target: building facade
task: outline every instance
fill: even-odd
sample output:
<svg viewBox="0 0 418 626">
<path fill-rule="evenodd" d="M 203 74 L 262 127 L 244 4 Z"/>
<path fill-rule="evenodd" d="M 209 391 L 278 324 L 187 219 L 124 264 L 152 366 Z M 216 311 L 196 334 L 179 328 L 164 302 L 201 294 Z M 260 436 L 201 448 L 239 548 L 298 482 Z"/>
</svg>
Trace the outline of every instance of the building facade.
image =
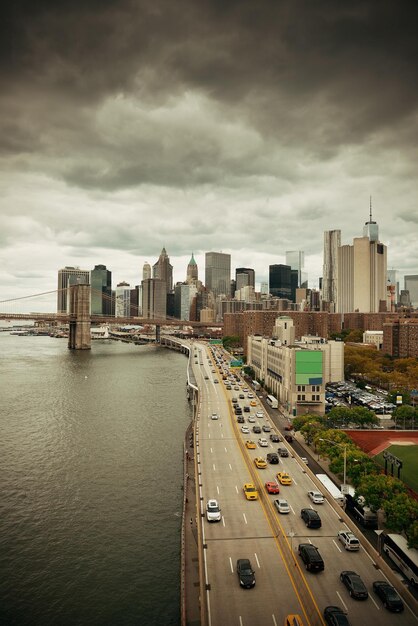
<svg viewBox="0 0 418 626">
<path fill-rule="evenodd" d="M 166 286 L 166 293 L 171 293 L 173 289 L 173 267 L 170 263 L 170 260 L 164 247 L 163 248 L 157 262 L 153 266 L 153 278 L 158 279 L 165 282 Z"/>
<path fill-rule="evenodd" d="M 90 274 L 91 290 L 91 315 L 97 315 L 110 316 L 112 313 L 112 296 L 111 271 L 107 270 L 106 265 L 96 265 Z"/>
<path fill-rule="evenodd" d="M 255 273 L 254 269 L 248 268 L 236 268 L 235 275 L 235 290 L 238 291 L 245 287 L 251 287 L 255 290 Z"/>
<path fill-rule="evenodd" d="M 115 317 L 130 317 L 131 305 L 131 289 L 129 284 L 125 282 L 121 282 L 116 286 L 115 293 Z"/>
<path fill-rule="evenodd" d="M 404 275 L 404 290 L 409 291 L 410 305 L 416 309 L 418 306 L 418 275 Z"/>
<path fill-rule="evenodd" d="M 165 319 L 167 314 L 167 299 L 166 282 L 160 279 L 152 278 L 150 279 L 142 280 L 142 315 L 144 318 L 157 319 Z"/>
<path fill-rule="evenodd" d="M 322 284 L 322 301 L 327 304 L 327 311 L 336 312 L 338 293 L 338 250 L 341 246 L 341 230 L 324 231 L 323 271 Z"/>
<path fill-rule="evenodd" d="M 207 252 L 205 255 L 205 287 L 214 294 L 215 298 L 220 295 L 229 296 L 230 292 L 231 270 L 231 257 L 229 254 L 214 252 Z"/>
<path fill-rule="evenodd" d="M 68 311 L 68 290 L 69 286 L 77 284 L 90 284 L 90 271 L 81 269 L 77 267 L 66 266 L 66 267 L 58 271 L 58 280 L 57 303 L 57 314 L 66 314 Z"/>
</svg>

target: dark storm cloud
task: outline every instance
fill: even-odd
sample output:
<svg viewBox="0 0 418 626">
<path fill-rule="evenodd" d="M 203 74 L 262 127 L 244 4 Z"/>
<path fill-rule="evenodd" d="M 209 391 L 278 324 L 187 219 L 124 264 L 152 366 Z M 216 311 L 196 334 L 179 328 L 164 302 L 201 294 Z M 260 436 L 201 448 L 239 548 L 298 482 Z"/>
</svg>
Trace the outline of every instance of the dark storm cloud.
<svg viewBox="0 0 418 626">
<path fill-rule="evenodd" d="M 214 183 L 229 174 L 234 178 L 260 174 L 260 168 L 269 173 L 268 165 L 246 153 L 234 159 L 227 158 L 217 139 L 211 140 L 198 130 L 189 147 L 173 159 L 176 148 L 165 150 L 170 127 L 156 123 L 146 144 L 138 131 L 138 149 L 143 161 L 130 163 L 123 140 L 119 149 L 111 150 L 102 132 L 94 131 L 96 112 L 102 102 L 122 95 L 134 97 L 142 108 L 141 126 L 146 127 L 149 112 L 188 92 L 201 93 L 215 107 L 222 107 L 223 118 L 255 129 L 266 144 L 266 152 L 280 147 L 301 149 L 307 159 L 331 160 L 346 143 L 361 142 L 379 131 L 391 137 L 399 132 L 405 141 L 411 141 L 416 129 L 403 133 L 403 125 L 416 109 L 417 100 L 418 6 L 415 2 L 363 2 L 337 3 L 331 0 L 294 2 L 251 1 L 223 2 L 164 1 L 146 2 L 47 2 L 17 2 L 10 4 L 3 23 L 2 76 L 2 143 L 0 147 L 6 154 L 38 151 L 50 158 L 65 158 L 67 144 L 76 162 L 62 164 L 56 173 L 77 186 L 110 189 L 151 182 L 168 186 Z"/>
</svg>

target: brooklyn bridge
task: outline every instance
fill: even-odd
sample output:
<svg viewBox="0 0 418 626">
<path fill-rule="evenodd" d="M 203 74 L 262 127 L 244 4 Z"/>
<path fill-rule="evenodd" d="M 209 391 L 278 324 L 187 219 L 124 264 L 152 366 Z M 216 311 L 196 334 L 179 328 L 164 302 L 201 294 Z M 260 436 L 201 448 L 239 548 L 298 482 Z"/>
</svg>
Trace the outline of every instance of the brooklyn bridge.
<svg viewBox="0 0 418 626">
<path fill-rule="evenodd" d="M 87 283 L 68 286 L 68 302 L 67 313 L 39 313 L 35 312 L 25 313 L 17 311 L 20 301 L 30 298 L 34 299 L 38 296 L 42 296 L 46 294 L 37 294 L 21 298 L 0 301 L 0 308 L 9 309 L 8 311 L 0 312 L 0 320 L 12 321 L 17 320 L 31 320 L 38 324 L 56 324 L 68 326 L 68 348 L 78 350 L 91 349 L 91 325 L 104 324 L 124 326 L 125 325 L 151 326 L 155 327 L 155 336 L 157 343 L 160 339 L 161 327 L 173 327 L 198 329 L 202 332 L 222 328 L 222 324 L 213 322 L 203 322 L 187 320 L 182 320 L 172 317 L 143 317 L 137 316 L 91 315 L 90 311 L 91 293 L 91 287 Z M 47 294 L 58 293 L 52 291 Z"/>
</svg>

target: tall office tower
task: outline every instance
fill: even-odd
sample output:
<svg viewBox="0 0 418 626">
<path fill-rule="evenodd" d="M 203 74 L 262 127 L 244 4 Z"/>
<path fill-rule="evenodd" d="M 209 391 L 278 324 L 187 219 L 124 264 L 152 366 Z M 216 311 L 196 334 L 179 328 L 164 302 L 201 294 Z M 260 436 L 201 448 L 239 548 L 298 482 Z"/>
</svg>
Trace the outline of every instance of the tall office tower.
<svg viewBox="0 0 418 626">
<path fill-rule="evenodd" d="M 388 286 L 391 286 L 395 288 L 395 302 L 397 303 L 399 300 L 399 283 L 397 273 L 399 272 L 396 270 L 392 269 L 387 271 L 387 282 Z"/>
<path fill-rule="evenodd" d="M 372 200 L 370 196 L 370 210 L 369 221 L 364 224 L 363 231 L 363 237 L 368 237 L 371 242 L 379 242 L 379 230 L 377 222 L 373 221 L 372 216 Z"/>
<path fill-rule="evenodd" d="M 194 254 L 192 252 L 192 256 L 187 267 L 187 273 L 186 282 L 189 283 L 196 283 L 198 280 L 198 267 L 196 262 L 194 258 Z"/>
<path fill-rule="evenodd" d="M 146 280 L 152 278 L 152 273 L 150 264 L 147 262 L 145 262 L 143 266 L 142 280 Z"/>
<path fill-rule="evenodd" d="M 286 265 L 290 266 L 292 270 L 297 270 L 297 288 L 307 288 L 307 275 L 304 271 L 304 251 L 286 251 Z"/>
<path fill-rule="evenodd" d="M 112 294 L 111 279 L 111 271 L 107 270 L 106 265 L 96 265 L 90 274 L 91 290 L 91 314 L 109 316 L 111 315 L 111 298 Z"/>
<path fill-rule="evenodd" d="M 244 287 L 251 286 L 255 288 L 255 273 L 254 269 L 248 268 L 236 268 L 235 275 L 235 279 L 236 283 L 235 288 L 237 292 Z"/>
<path fill-rule="evenodd" d="M 269 292 L 273 297 L 282 298 L 290 300 L 292 299 L 292 286 L 296 289 L 293 281 L 292 285 L 292 271 L 290 265 L 279 264 L 269 266 Z M 293 280 L 294 282 L 295 273 L 293 275 Z"/>
<path fill-rule="evenodd" d="M 125 282 L 121 282 L 116 286 L 115 293 L 115 317 L 130 317 L 130 306 L 131 292 L 130 285 Z"/>
<path fill-rule="evenodd" d="M 324 231 L 323 273 L 322 282 L 322 301 L 328 303 L 327 308 L 330 312 L 334 312 L 336 310 L 338 295 L 338 250 L 341 245 L 341 231 L 339 230 Z"/>
<path fill-rule="evenodd" d="M 268 295 L 269 293 L 269 287 L 268 282 L 261 282 L 260 287 L 260 293 L 263 295 Z"/>
<path fill-rule="evenodd" d="M 341 246 L 338 250 L 338 299 L 337 312 L 343 313 L 357 311 L 361 313 L 375 313 L 386 309 L 387 295 L 387 247 L 374 238 L 378 233 L 378 225 L 370 219 L 365 225 L 370 232 L 373 239 L 366 236 L 353 239 L 353 246 Z"/>
<path fill-rule="evenodd" d="M 142 280 L 142 316 L 145 318 L 150 318 L 165 319 L 166 317 L 167 297 L 166 284 L 164 280 L 153 278 Z"/>
<path fill-rule="evenodd" d="M 173 288 L 173 267 L 170 263 L 170 261 L 165 248 L 163 248 L 160 255 L 158 260 L 153 266 L 153 278 L 163 280 L 166 284 L 166 293 L 170 293 Z"/>
<path fill-rule="evenodd" d="M 191 305 L 195 296 L 196 296 L 197 290 L 196 286 L 194 284 L 182 283 L 177 283 L 174 290 L 174 297 L 175 301 L 174 310 L 174 316 L 178 319 L 189 321 L 191 319 L 190 315 Z"/>
<path fill-rule="evenodd" d="M 410 301 L 412 307 L 418 307 L 418 275 L 404 275 L 404 290 L 409 291 Z"/>
<path fill-rule="evenodd" d="M 58 271 L 58 283 L 57 306 L 57 313 L 67 313 L 67 302 L 68 304 L 67 291 L 69 286 L 75 284 L 90 284 L 90 272 L 87 270 L 81 270 L 77 267 L 66 266 L 65 268 Z"/>
<path fill-rule="evenodd" d="M 231 266 L 231 258 L 230 254 L 213 252 L 207 252 L 205 255 L 205 285 L 215 296 L 222 295 L 228 296 L 230 292 Z"/>
</svg>

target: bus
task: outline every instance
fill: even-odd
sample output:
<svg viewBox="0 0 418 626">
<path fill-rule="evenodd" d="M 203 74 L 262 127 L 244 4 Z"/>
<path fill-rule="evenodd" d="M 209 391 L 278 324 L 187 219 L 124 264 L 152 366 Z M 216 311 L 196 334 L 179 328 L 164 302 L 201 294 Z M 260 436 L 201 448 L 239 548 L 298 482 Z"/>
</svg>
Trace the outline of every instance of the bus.
<svg viewBox="0 0 418 626">
<path fill-rule="evenodd" d="M 317 478 L 323 486 L 329 493 L 332 497 L 340 506 L 344 506 L 345 502 L 345 498 L 343 494 L 333 482 L 326 474 L 316 474 Z"/>
<path fill-rule="evenodd" d="M 267 395 L 266 400 L 270 407 L 273 408 L 278 408 L 278 401 L 275 397 L 271 395 Z"/>
<path fill-rule="evenodd" d="M 259 391 L 261 387 L 260 383 L 258 381 L 254 380 L 252 381 L 252 385 L 255 391 Z"/>
<path fill-rule="evenodd" d="M 407 580 L 414 586 L 418 586 L 418 550 L 414 548 L 408 548 L 407 540 L 404 536 L 397 534 L 389 534 L 381 533 L 381 539 L 384 553 L 389 557 L 402 573 Z"/>
</svg>

